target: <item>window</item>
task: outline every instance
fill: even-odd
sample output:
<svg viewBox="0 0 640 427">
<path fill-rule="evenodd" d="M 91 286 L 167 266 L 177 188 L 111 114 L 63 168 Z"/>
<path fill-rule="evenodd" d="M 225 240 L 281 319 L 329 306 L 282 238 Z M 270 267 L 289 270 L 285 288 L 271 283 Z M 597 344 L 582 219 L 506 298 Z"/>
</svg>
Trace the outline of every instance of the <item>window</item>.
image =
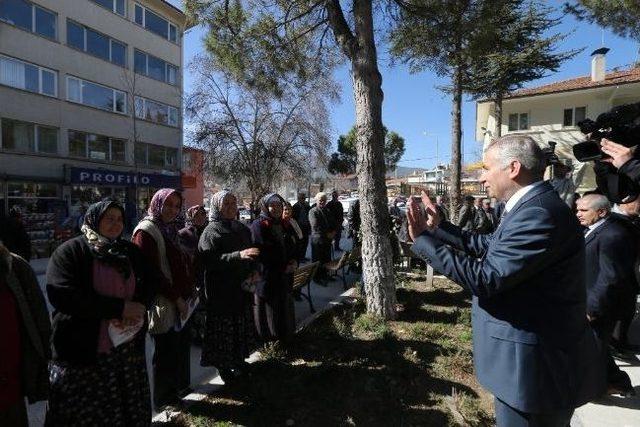
<svg viewBox="0 0 640 427">
<path fill-rule="evenodd" d="M 135 49 L 134 54 L 134 68 L 135 72 L 172 85 L 177 85 L 177 78 L 178 68 L 161 59 Z"/>
<path fill-rule="evenodd" d="M 56 39 L 57 15 L 54 13 L 33 4 L 25 0 L 2 0 L 0 3 L 0 19 L 8 23 L 28 31 L 33 32 L 51 39 Z"/>
<path fill-rule="evenodd" d="M 173 148 L 138 142 L 135 148 L 135 162 L 137 165 L 175 169 L 177 164 L 177 156 L 178 152 L 176 148 Z"/>
<path fill-rule="evenodd" d="M 171 125 L 169 126 L 178 127 L 178 113 L 177 108 L 144 98 L 140 97 L 135 97 L 135 113 L 138 118 L 162 124 Z"/>
<path fill-rule="evenodd" d="M 2 134 L 2 145 L 3 149 L 12 151 L 57 154 L 58 148 L 58 129 L 20 121 L 5 118 L 1 120 Z"/>
<path fill-rule="evenodd" d="M 585 120 L 586 116 L 586 107 L 577 107 L 564 110 L 563 121 L 563 126 L 568 127 L 577 126 L 579 122 Z"/>
<path fill-rule="evenodd" d="M 525 130 L 529 129 L 529 124 L 528 113 L 515 113 L 509 115 L 508 124 L 508 130 L 511 131 Z"/>
<path fill-rule="evenodd" d="M 173 24 L 151 11 L 136 3 L 135 8 L 135 14 L 134 21 L 148 30 L 157 34 L 166 39 L 175 43 L 178 43 L 179 36 L 177 26 Z"/>
<path fill-rule="evenodd" d="M 122 163 L 126 162 L 126 140 L 107 137 L 107 136 L 92 134 L 73 130 L 69 130 L 68 136 L 69 142 L 69 155 L 73 157 L 85 158 L 102 161 L 120 162 Z"/>
<path fill-rule="evenodd" d="M 124 92 L 104 86 L 82 80 L 75 77 L 67 76 L 67 100 L 73 102 L 109 111 L 126 114 L 127 110 L 126 105 L 126 97 Z"/>
<path fill-rule="evenodd" d="M 123 67 L 126 66 L 126 45 L 108 36 L 69 20 L 67 22 L 67 45 L 68 45 Z"/>
<path fill-rule="evenodd" d="M 7 57 L 0 55 L 0 84 L 41 94 L 56 97 L 57 95 L 57 72 L 12 58 Z"/>
<path fill-rule="evenodd" d="M 91 0 L 95 3 L 109 10 L 122 16 L 125 16 L 125 0 Z"/>
</svg>

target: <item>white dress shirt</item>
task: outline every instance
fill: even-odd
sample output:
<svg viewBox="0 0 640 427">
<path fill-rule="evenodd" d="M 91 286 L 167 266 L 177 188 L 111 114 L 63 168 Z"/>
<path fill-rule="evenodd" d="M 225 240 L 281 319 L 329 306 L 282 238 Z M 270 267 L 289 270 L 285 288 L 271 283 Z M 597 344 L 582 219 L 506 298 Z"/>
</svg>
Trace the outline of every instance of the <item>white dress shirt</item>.
<svg viewBox="0 0 640 427">
<path fill-rule="evenodd" d="M 588 230 L 585 234 L 585 238 L 590 234 L 596 229 L 602 225 L 607 219 L 609 217 L 604 217 L 606 218 L 602 218 L 593 224 L 589 226 L 588 225 Z"/>
<path fill-rule="evenodd" d="M 534 183 L 533 183 L 521 188 L 509 198 L 505 205 L 505 210 L 504 208 L 503 216 L 511 210 L 528 192 L 537 186 L 542 185 L 545 181 L 539 181 Z"/>
</svg>

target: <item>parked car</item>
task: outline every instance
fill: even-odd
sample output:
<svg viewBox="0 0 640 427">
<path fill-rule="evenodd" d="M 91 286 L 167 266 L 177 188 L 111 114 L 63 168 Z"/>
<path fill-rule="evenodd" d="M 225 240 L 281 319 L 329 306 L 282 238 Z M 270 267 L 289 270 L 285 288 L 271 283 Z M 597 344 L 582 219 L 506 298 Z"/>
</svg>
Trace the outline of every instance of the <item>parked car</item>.
<svg viewBox="0 0 640 427">
<path fill-rule="evenodd" d="M 247 221 L 247 222 L 251 221 L 252 217 L 251 216 L 251 212 L 247 209 L 239 209 L 239 220 L 242 221 Z"/>
</svg>

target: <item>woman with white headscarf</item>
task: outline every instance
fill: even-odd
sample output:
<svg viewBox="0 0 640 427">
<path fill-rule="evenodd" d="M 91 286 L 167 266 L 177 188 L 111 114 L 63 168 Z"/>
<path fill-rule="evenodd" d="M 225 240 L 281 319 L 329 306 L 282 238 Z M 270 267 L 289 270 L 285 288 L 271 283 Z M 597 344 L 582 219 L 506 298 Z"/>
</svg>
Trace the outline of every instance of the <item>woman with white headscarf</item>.
<svg viewBox="0 0 640 427">
<path fill-rule="evenodd" d="M 199 241 L 198 250 L 205 270 L 206 308 L 207 314 L 201 360 L 201 366 L 216 366 L 224 382 L 228 383 L 243 373 L 245 361 L 256 342 L 253 324 L 253 302 L 252 285 L 257 279 L 258 264 L 255 260 L 259 255 L 259 250 L 252 246 L 250 229 L 236 219 L 237 205 L 237 198 L 230 191 L 220 191 L 212 196 L 210 206 L 210 223 L 205 229 Z"/>
</svg>

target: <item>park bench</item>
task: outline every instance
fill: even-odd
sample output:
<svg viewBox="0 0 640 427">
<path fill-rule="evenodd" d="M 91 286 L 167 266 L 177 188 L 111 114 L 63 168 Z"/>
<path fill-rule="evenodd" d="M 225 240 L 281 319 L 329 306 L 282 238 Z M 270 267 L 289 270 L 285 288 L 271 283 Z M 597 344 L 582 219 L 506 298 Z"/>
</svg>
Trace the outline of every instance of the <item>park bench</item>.
<svg viewBox="0 0 640 427">
<path fill-rule="evenodd" d="M 311 313 L 315 312 L 312 302 L 311 296 L 310 285 L 311 281 L 314 276 L 317 269 L 319 265 L 319 262 L 315 262 L 298 267 L 295 271 L 293 275 L 293 283 L 292 290 L 295 291 L 300 290 L 304 287 L 306 287 L 306 295 L 300 291 L 300 294 L 308 301 Z"/>
<path fill-rule="evenodd" d="M 325 269 L 329 275 L 334 276 L 340 277 L 343 283 L 343 288 L 346 289 L 347 288 L 346 281 L 346 277 L 345 270 L 349 265 L 348 261 L 350 256 L 351 251 L 345 251 L 339 259 L 333 260 L 328 262 L 323 265 Z"/>
</svg>

